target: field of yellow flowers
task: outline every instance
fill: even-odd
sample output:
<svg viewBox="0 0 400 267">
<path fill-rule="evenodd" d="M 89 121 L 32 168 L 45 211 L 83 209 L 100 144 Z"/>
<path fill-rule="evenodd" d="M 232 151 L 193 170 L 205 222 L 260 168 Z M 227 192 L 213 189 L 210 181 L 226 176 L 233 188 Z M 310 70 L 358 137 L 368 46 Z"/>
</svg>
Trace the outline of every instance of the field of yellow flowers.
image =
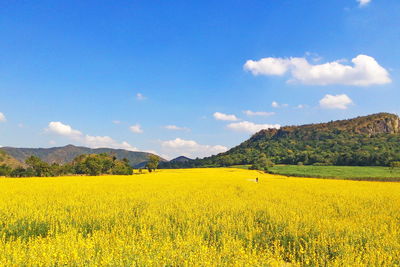
<svg viewBox="0 0 400 267">
<path fill-rule="evenodd" d="M 71 177 L 14 179 L 0 178 L 0 266 L 62 266 L 119 266 L 138 265 L 142 266 L 231 265 L 293 266 L 298 265 L 352 266 L 357 265 L 400 265 L 400 183 L 366 182 L 296 178 L 270 175 L 248 170 L 220 168 L 216 169 L 161 170 L 156 173 L 128 176 Z M 258 176 L 259 182 L 253 182 Z"/>
</svg>

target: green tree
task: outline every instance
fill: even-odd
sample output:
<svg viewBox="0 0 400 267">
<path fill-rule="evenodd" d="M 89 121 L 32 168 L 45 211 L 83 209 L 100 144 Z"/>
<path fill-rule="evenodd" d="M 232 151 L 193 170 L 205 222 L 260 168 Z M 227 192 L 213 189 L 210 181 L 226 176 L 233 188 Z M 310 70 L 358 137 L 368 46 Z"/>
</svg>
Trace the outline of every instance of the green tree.
<svg viewBox="0 0 400 267">
<path fill-rule="evenodd" d="M 67 169 L 72 169 L 74 173 L 79 174 L 83 174 L 90 175 L 94 176 L 104 174 L 129 175 L 133 174 L 133 169 L 129 164 L 129 160 L 125 159 L 123 160 L 119 160 L 113 155 L 104 153 L 100 154 L 80 155 L 73 160 L 72 164 L 66 166 Z"/>
<path fill-rule="evenodd" d="M 155 155 L 151 155 L 149 156 L 149 160 L 146 165 L 146 166 L 149 172 L 155 171 L 157 168 L 159 164 L 160 159 L 159 156 Z"/>
<path fill-rule="evenodd" d="M 35 156 L 29 156 L 25 161 L 26 164 L 33 169 L 34 173 L 34 176 L 43 177 L 52 176 L 49 164 L 41 160 L 39 157 Z"/>
<path fill-rule="evenodd" d="M 272 161 L 263 153 L 261 153 L 260 156 L 255 159 L 254 162 L 250 168 L 251 169 L 255 170 L 259 170 L 268 171 L 268 169 L 274 165 Z"/>
<path fill-rule="evenodd" d="M 114 166 L 112 169 L 112 174 L 117 175 L 132 175 L 133 171 L 133 168 L 125 161 L 116 161 Z"/>
<path fill-rule="evenodd" d="M 9 176 L 12 171 L 12 168 L 9 166 L 5 164 L 1 164 L 3 165 L 0 165 L 0 176 Z"/>
<path fill-rule="evenodd" d="M 94 176 L 102 174 L 103 167 L 102 164 L 101 159 L 97 157 L 90 156 L 88 157 L 87 157 L 84 163 L 86 167 L 87 171 L 86 175 L 87 174 Z"/>
</svg>

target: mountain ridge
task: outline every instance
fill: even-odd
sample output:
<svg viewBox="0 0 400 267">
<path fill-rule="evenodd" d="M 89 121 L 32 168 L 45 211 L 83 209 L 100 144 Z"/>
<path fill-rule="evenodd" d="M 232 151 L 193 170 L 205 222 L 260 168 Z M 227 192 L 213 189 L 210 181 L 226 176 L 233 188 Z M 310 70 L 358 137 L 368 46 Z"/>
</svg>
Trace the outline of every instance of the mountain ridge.
<svg viewBox="0 0 400 267">
<path fill-rule="evenodd" d="M 266 131 L 291 131 L 300 128 L 328 129 L 330 130 L 334 129 L 352 131 L 356 133 L 376 134 L 377 133 L 400 133 L 400 119 L 398 115 L 389 113 L 385 113 L 381 112 L 383 113 L 379 113 L 363 116 L 359 116 L 355 118 L 341 120 L 337 120 L 323 123 L 316 123 L 300 125 L 298 126 L 294 125 L 288 126 L 284 126 L 279 129 L 265 129 L 258 132 L 256 134 Z"/>
<path fill-rule="evenodd" d="M 148 161 L 148 157 L 153 154 L 152 153 L 136 151 L 130 151 L 122 149 L 102 148 L 93 148 L 95 149 L 79 146 L 75 146 L 70 144 L 65 146 L 60 147 L 42 148 L 25 148 L 5 147 L 1 147 L 0 150 L 6 152 L 10 156 L 22 163 L 30 156 L 34 155 L 40 158 L 44 161 L 48 163 L 55 163 L 64 164 L 72 161 L 76 157 L 83 154 L 94 154 L 109 153 L 114 154 L 119 159 L 127 158 L 131 166 L 133 167 L 139 164 L 142 164 Z M 166 160 L 161 158 L 161 161 L 166 161 Z"/>
<path fill-rule="evenodd" d="M 194 159 L 189 158 L 185 156 L 179 156 L 175 158 L 169 161 L 169 162 L 173 163 L 174 162 L 185 162 L 193 160 Z"/>
</svg>

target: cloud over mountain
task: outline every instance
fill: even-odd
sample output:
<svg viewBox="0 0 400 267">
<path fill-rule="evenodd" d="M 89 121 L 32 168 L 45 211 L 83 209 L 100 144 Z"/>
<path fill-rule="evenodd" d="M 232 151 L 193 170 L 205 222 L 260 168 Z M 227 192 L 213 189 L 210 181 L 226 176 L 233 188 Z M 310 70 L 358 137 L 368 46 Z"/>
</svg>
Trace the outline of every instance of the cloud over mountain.
<svg viewBox="0 0 400 267">
<path fill-rule="evenodd" d="M 242 132 L 246 132 L 252 134 L 253 134 L 263 129 L 267 129 L 274 128 L 279 129 L 281 126 L 278 124 L 257 124 L 252 122 L 246 121 L 241 121 L 243 122 L 232 123 L 228 124 L 227 127 L 232 130 Z"/>
<path fill-rule="evenodd" d="M 50 122 L 48 126 L 45 130 L 49 133 L 55 134 L 60 136 L 65 137 L 73 141 L 87 146 L 91 148 L 107 148 L 124 149 L 132 151 L 137 151 L 138 149 L 132 146 L 125 141 L 121 143 L 115 140 L 108 136 L 93 136 L 85 134 L 78 130 L 74 129 L 69 125 L 65 124 L 61 122 Z"/>
<path fill-rule="evenodd" d="M 163 141 L 161 143 L 162 154 L 169 158 L 172 158 L 181 155 L 183 155 L 190 158 L 201 157 L 209 156 L 217 154 L 223 152 L 227 151 L 227 147 L 220 145 L 206 145 L 200 144 L 195 141 L 191 140 L 186 140 L 179 138 L 171 140 Z"/>
</svg>

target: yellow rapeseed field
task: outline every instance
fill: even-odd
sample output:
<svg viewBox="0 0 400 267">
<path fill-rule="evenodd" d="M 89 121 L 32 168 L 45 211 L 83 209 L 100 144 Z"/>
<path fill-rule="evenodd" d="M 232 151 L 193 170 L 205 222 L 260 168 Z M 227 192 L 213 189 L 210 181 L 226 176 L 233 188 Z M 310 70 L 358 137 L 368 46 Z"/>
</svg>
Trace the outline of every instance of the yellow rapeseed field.
<svg viewBox="0 0 400 267">
<path fill-rule="evenodd" d="M 156 173 L 128 176 L 72 177 L 13 179 L 0 179 L 0 266 L 128 266 L 132 265 L 149 266 L 223 265 L 254 266 L 290 266 L 294 265 L 335 266 L 391 266 L 400 264 L 400 183 L 365 182 L 281 177 L 246 170 L 222 168 L 217 169 L 161 170 Z M 260 182 L 253 182 L 257 176 Z"/>
</svg>

